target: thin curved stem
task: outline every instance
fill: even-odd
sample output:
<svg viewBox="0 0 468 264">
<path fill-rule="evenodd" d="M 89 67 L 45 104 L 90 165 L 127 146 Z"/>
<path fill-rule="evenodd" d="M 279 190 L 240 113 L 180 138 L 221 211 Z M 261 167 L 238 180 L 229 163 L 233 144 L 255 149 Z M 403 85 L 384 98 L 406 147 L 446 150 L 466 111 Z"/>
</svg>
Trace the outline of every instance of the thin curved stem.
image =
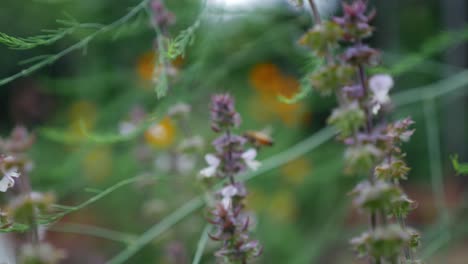
<svg viewBox="0 0 468 264">
<path fill-rule="evenodd" d="M 322 23 L 319 11 L 316 4 L 315 4 L 314 0 L 309 0 L 309 4 L 311 8 L 315 22 L 316 24 L 320 24 Z"/>
</svg>

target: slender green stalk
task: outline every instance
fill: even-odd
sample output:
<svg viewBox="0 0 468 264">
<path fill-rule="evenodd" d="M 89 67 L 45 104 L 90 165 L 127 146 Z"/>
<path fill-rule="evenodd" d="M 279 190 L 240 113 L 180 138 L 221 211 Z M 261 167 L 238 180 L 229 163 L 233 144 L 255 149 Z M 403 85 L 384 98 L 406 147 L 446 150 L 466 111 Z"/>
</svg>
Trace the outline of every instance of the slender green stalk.
<svg viewBox="0 0 468 264">
<path fill-rule="evenodd" d="M 141 177 L 136 177 L 124 180 L 119 182 L 112 186 L 108 188 L 84 202 L 76 206 L 72 206 L 54 205 L 54 207 L 58 209 L 63 210 L 62 212 L 51 215 L 43 215 L 39 216 L 40 220 L 38 221 L 42 224 L 46 224 L 54 222 L 59 220 L 66 215 L 84 208 L 98 201 L 122 187 L 138 181 L 147 176 Z"/>
<path fill-rule="evenodd" d="M 124 233 L 117 231 L 95 226 L 81 224 L 65 223 L 64 224 L 60 224 L 52 226 L 48 230 L 53 232 L 68 233 L 83 235 L 91 236 L 109 240 L 112 241 L 123 243 L 128 245 L 132 243 L 136 239 L 136 235 Z"/>
<path fill-rule="evenodd" d="M 157 237 L 166 231 L 189 215 L 202 207 L 205 201 L 200 197 L 196 197 L 172 213 L 161 221 L 156 224 L 145 232 L 136 240 L 121 252 L 111 259 L 105 264 L 118 264 L 125 263 L 129 259 L 142 248 L 152 241 Z"/>
<path fill-rule="evenodd" d="M 428 85 L 398 93 L 392 96 L 396 106 L 403 106 L 423 101 L 434 98 L 440 97 L 453 92 L 458 91 L 464 88 L 468 85 L 468 70 L 464 70 L 447 78 L 429 85 Z M 464 94 L 464 93 L 468 92 L 468 89 L 464 90 L 459 92 Z"/>
<path fill-rule="evenodd" d="M 203 230 L 198 243 L 196 252 L 193 259 L 192 264 L 199 264 L 201 260 L 203 253 L 204 250 L 208 241 L 208 233 L 210 232 L 211 228 L 211 226 L 207 224 Z"/>
<path fill-rule="evenodd" d="M 322 23 L 321 19 L 320 14 L 316 5 L 314 1 L 313 0 L 309 0 L 309 4 L 311 8 L 313 14 L 313 18 L 314 18 L 316 24 L 320 24 Z"/>
<path fill-rule="evenodd" d="M 449 221 L 449 213 L 446 205 L 444 187 L 440 145 L 440 137 L 438 129 L 438 121 L 436 108 L 434 99 L 429 99 L 424 102 L 424 110 L 426 125 L 427 137 L 427 141 L 429 152 L 429 160 L 431 179 L 432 188 L 434 195 L 434 202 L 438 210 L 440 219 L 443 225 L 442 228 L 447 226 Z"/>
<path fill-rule="evenodd" d="M 156 33 L 157 47 L 155 59 L 155 67 L 161 66 L 161 72 L 158 77 L 156 89 L 156 93 L 159 98 L 164 97 L 169 89 L 168 84 L 167 67 L 166 52 L 164 42 L 163 33 L 161 29 L 158 24 L 154 22 L 154 18 L 152 13 L 146 5 L 145 10 L 149 18 L 152 22 L 152 25 Z"/>
</svg>

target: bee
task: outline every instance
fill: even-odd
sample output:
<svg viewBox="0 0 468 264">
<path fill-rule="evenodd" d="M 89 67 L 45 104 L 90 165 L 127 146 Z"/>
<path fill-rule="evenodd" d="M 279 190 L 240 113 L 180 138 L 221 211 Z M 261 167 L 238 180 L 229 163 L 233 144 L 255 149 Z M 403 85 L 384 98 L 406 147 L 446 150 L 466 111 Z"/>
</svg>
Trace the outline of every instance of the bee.
<svg viewBox="0 0 468 264">
<path fill-rule="evenodd" d="M 262 131 L 246 131 L 243 136 L 253 144 L 258 147 L 267 146 L 272 146 L 274 142 L 270 135 Z"/>
</svg>

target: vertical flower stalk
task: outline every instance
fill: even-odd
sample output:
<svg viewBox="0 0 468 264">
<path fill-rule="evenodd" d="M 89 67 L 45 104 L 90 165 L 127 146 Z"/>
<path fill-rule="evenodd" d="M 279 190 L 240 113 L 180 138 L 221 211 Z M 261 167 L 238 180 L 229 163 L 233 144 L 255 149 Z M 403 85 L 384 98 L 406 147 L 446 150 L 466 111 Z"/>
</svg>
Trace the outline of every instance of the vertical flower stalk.
<svg viewBox="0 0 468 264">
<path fill-rule="evenodd" d="M 2 175 L 0 182 L 0 191 L 4 192 L 13 187 L 18 180 L 18 188 L 19 194 L 9 200 L 5 212 L 1 211 L 1 217 L 0 222 L 3 228 L 13 227 L 16 225 L 24 225 L 29 226 L 29 241 L 22 244 L 17 255 L 20 263 L 35 263 L 54 264 L 58 263 L 66 257 L 64 251 L 56 249 L 51 245 L 43 241 L 44 233 L 45 230 L 40 228 L 38 221 L 38 216 L 42 213 L 46 213 L 51 211 L 51 206 L 55 202 L 55 198 L 53 194 L 33 192 L 29 178 L 29 173 L 33 167 L 33 162 L 27 157 L 27 152 L 34 143 L 34 136 L 29 133 L 26 128 L 18 126 L 12 132 L 9 138 L 0 138 L 0 171 Z"/>
<path fill-rule="evenodd" d="M 211 113 L 212 129 L 221 135 L 212 142 L 215 149 L 215 154 L 207 154 L 205 158 L 209 166 L 200 171 L 200 175 L 206 180 L 211 180 L 215 178 L 223 179 L 227 182 L 220 191 L 215 194 L 216 201 L 209 220 L 215 227 L 215 233 L 209 236 L 214 240 L 222 242 L 222 248 L 217 251 L 215 255 L 219 258 L 222 263 L 243 264 L 248 263 L 253 258 L 261 255 L 261 247 L 258 241 L 250 240 L 251 219 L 244 209 L 247 192 L 245 185 L 237 180 L 236 176 L 249 168 L 255 171 L 261 164 L 255 160 L 258 151 L 254 148 L 245 149 L 245 147 L 248 142 L 247 138 L 235 134 L 233 130 L 240 125 L 241 121 L 240 115 L 236 111 L 234 105 L 234 100 L 229 94 L 221 94 L 212 96 Z"/>
<path fill-rule="evenodd" d="M 410 127 L 414 122 L 408 118 L 391 123 L 384 122 L 382 116 L 391 109 L 391 101 L 389 93 L 394 84 L 392 77 L 385 74 L 379 74 L 367 77 L 366 67 L 376 66 L 380 60 L 380 52 L 363 43 L 376 30 L 370 24 L 375 16 L 375 11 L 368 11 L 367 2 L 362 0 L 356 0 L 350 4 L 343 4 L 343 16 L 318 23 L 301 38 L 300 43 L 312 49 L 315 55 L 328 61 L 320 69 L 310 75 L 310 81 L 314 89 L 322 95 L 327 96 L 333 94 L 337 96 L 339 106 L 333 110 L 328 122 L 339 130 L 338 139 L 345 144 L 345 173 L 355 175 L 367 175 L 367 179 L 359 183 L 351 193 L 354 205 L 370 216 L 370 230 L 351 240 L 352 244 L 362 257 L 367 257 L 371 263 L 419 263 L 413 256 L 412 252 L 419 244 L 419 234 L 406 226 L 405 219 L 410 210 L 415 208 L 414 202 L 408 198 L 400 186 L 400 181 L 406 179 L 410 169 L 404 160 L 405 154 L 401 149 L 402 143 L 407 142 L 414 132 Z M 314 7 L 314 0 L 309 0 L 310 4 Z"/>
<path fill-rule="evenodd" d="M 0 149 L 1 153 L 0 160 L 0 166 L 4 177 L 0 181 L 0 191 L 4 192 L 15 185 L 15 180 L 18 181 L 19 190 L 22 196 L 31 196 L 31 187 L 29 177 L 29 173 L 33 166 L 32 161 L 28 159 L 26 153 L 33 144 L 34 142 L 34 136 L 30 135 L 26 129 L 26 128 L 18 126 L 19 127 L 14 128 L 9 138 L 0 139 Z M 25 219 L 30 228 L 30 241 L 35 244 L 37 244 L 39 239 L 38 230 L 36 219 L 35 208 L 32 207 L 26 211 L 27 219 Z"/>
</svg>

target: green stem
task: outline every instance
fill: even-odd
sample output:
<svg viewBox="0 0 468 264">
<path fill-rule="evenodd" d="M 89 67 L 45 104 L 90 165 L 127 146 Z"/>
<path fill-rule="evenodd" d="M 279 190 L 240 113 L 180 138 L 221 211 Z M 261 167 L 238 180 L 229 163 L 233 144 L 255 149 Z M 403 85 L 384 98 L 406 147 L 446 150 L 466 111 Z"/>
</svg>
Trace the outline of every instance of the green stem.
<svg viewBox="0 0 468 264">
<path fill-rule="evenodd" d="M 316 24 L 320 24 L 322 23 L 319 11 L 318 10 L 317 6 L 313 0 L 309 0 L 309 2 L 313 15 L 314 20 Z"/>
<path fill-rule="evenodd" d="M 429 160 L 432 188 L 434 195 L 434 202 L 438 210 L 440 220 L 444 226 L 448 226 L 449 218 L 449 213 L 446 206 L 444 187 L 443 174 L 441 161 L 440 138 L 438 127 L 438 121 L 436 108 L 434 103 L 434 99 L 431 99 L 424 102 L 424 110 L 426 125 L 427 137 L 427 141 L 429 152 Z"/>
<path fill-rule="evenodd" d="M 136 236 L 132 234 L 128 234 L 100 227 L 81 224 L 65 223 L 63 224 L 55 225 L 48 229 L 49 231 L 58 232 L 69 233 L 83 235 L 91 236 L 105 239 L 126 244 L 131 244 L 135 240 Z"/>
<path fill-rule="evenodd" d="M 210 232 L 211 228 L 211 226 L 207 224 L 203 230 L 198 243 L 196 252 L 193 259 L 192 264 L 199 264 L 201 260 L 203 253 L 204 250 L 208 241 L 208 233 Z"/>
<path fill-rule="evenodd" d="M 189 215 L 203 206 L 204 202 L 201 197 L 196 197 L 175 211 L 142 234 L 141 236 L 121 252 L 106 263 L 107 264 L 120 264 L 124 263 L 132 256 L 136 253 L 142 248 L 153 240 Z"/>
</svg>

